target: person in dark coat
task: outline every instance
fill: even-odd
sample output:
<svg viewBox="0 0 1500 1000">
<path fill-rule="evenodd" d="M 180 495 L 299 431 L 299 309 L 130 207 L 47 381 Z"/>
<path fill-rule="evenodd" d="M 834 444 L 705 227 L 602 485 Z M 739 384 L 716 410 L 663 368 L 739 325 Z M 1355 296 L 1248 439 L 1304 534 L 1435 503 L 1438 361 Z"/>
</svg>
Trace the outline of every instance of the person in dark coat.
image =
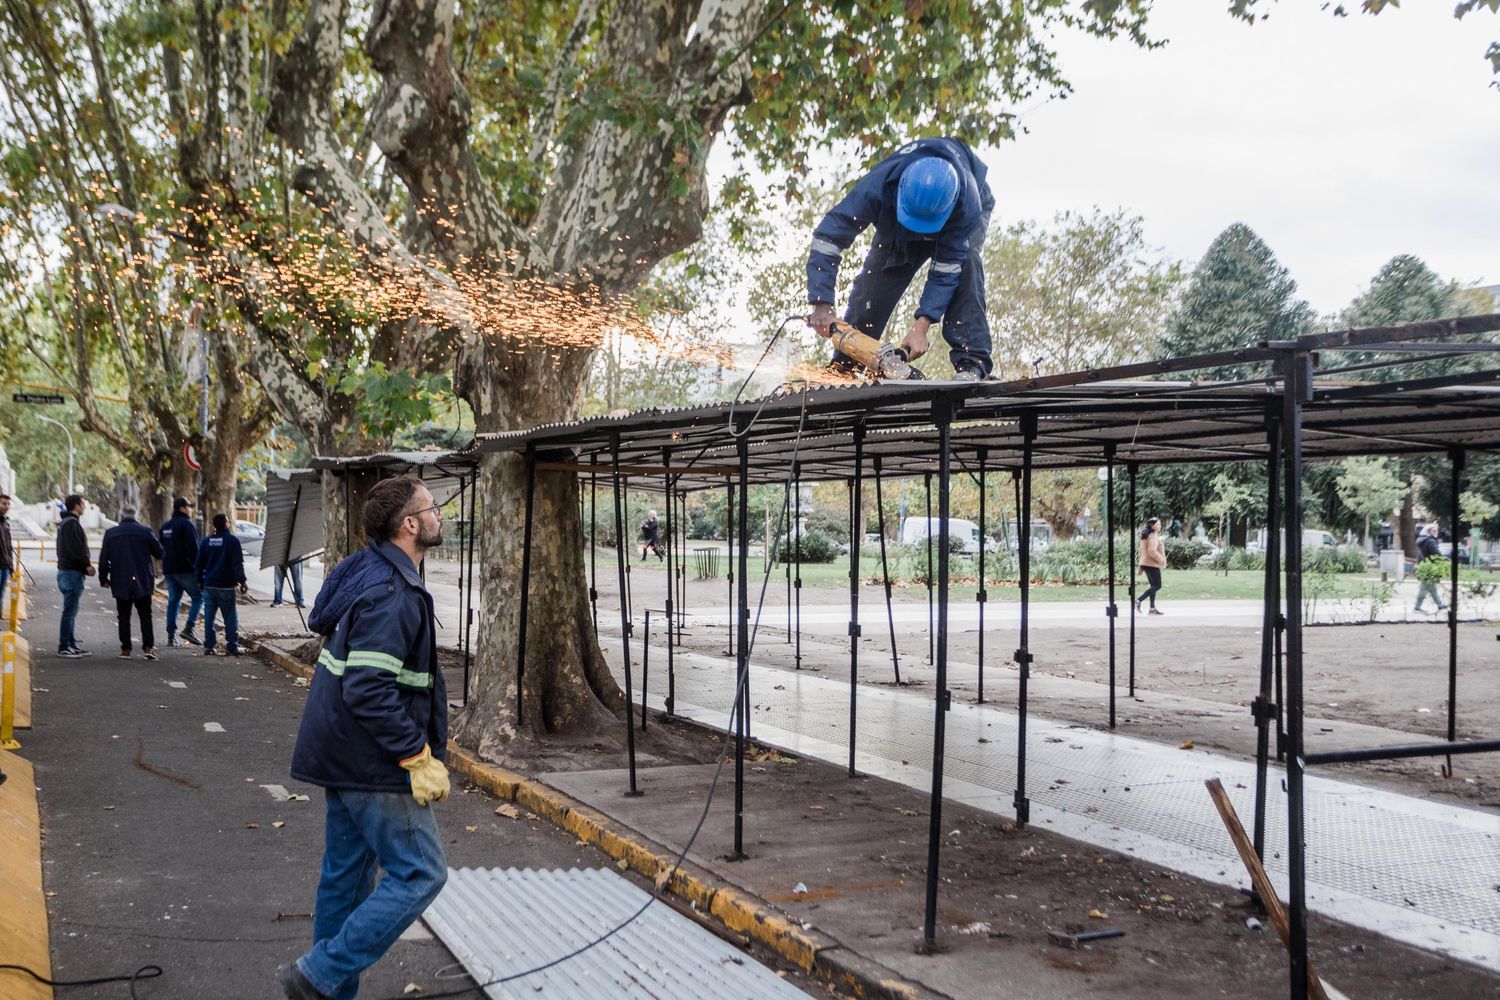
<svg viewBox="0 0 1500 1000">
<path fill-rule="evenodd" d="M 148 660 L 156 660 L 151 605 L 151 597 L 155 583 L 153 557 L 162 559 L 164 552 L 153 531 L 137 520 L 135 507 L 127 506 L 122 509 L 120 523 L 106 531 L 101 547 L 99 566 L 100 585 L 110 590 L 116 600 L 119 623 L 120 658 L 132 657 L 130 614 L 133 608 L 139 616 L 143 655 Z"/>
<path fill-rule="evenodd" d="M 84 588 L 84 578 L 95 574 L 87 537 L 79 519 L 85 508 L 83 496 L 70 493 L 63 502 L 63 514 L 56 533 L 56 555 L 57 585 L 63 596 L 63 606 L 60 619 L 58 653 L 64 657 L 77 658 L 88 655 L 88 651 L 78 647 L 74 631 L 77 614 Z"/>
<path fill-rule="evenodd" d="M 641 561 L 645 560 L 648 550 L 655 553 L 660 562 L 663 558 L 663 552 L 660 537 L 660 525 L 656 510 L 650 510 L 640 526 L 640 542 L 642 546 Z"/>
<path fill-rule="evenodd" d="M 197 528 L 192 519 L 192 502 L 184 497 L 177 497 L 174 501 L 172 517 L 160 527 L 159 538 L 164 552 L 162 571 L 167 584 L 166 626 L 168 647 L 179 646 L 177 626 L 181 601 L 184 594 L 189 596 L 191 602 L 186 624 L 181 633 L 181 641 L 194 646 L 201 645 L 193 630 L 203 605 L 202 590 L 196 579 L 196 563 L 199 545 Z"/>
<path fill-rule="evenodd" d="M 11 505 L 11 498 L 8 494 L 0 493 L 0 596 L 4 593 L 10 577 L 14 571 L 15 565 L 11 527 L 8 516 Z"/>
<path fill-rule="evenodd" d="M 1436 522 L 1428 524 L 1418 542 L 1419 562 L 1434 558 L 1442 559 L 1441 546 L 1439 536 L 1439 527 Z M 1435 610 L 1440 611 L 1447 609 L 1437 584 L 1424 581 L 1419 578 L 1419 588 L 1415 603 L 1414 610 L 1424 611 L 1423 605 L 1426 598 L 1430 595 L 1437 606 Z"/>
<path fill-rule="evenodd" d="M 278 980 L 289 1000 L 347 1000 L 357 994 L 361 973 L 376 962 L 440 892 L 448 871 L 432 803 L 445 799 L 451 789 L 446 769 L 447 704 L 444 680 L 438 664 L 433 601 L 419 573 L 426 552 L 442 543 L 442 512 L 420 480 L 404 476 L 381 481 L 369 493 L 362 513 L 369 546 L 337 563 L 319 591 L 307 625 L 324 637 L 292 756 L 291 776 L 325 788 L 325 847 L 315 905 L 312 950 L 277 971 Z"/>
<path fill-rule="evenodd" d="M 227 515 L 220 513 L 213 516 L 214 531 L 200 543 L 195 573 L 205 598 L 203 656 L 216 656 L 216 633 L 214 625 L 216 612 L 222 611 L 227 653 L 232 656 L 239 656 L 236 587 L 240 593 L 248 593 L 241 543 L 230 530 Z"/>
</svg>

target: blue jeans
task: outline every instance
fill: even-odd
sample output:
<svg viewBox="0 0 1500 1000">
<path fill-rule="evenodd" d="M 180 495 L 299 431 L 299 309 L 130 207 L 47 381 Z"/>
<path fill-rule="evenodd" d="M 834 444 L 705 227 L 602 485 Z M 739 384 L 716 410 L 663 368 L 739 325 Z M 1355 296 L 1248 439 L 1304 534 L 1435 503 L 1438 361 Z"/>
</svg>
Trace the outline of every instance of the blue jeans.
<svg viewBox="0 0 1500 1000">
<path fill-rule="evenodd" d="M 12 572 L 11 568 L 5 567 L 0 567 L 0 595 L 4 595 L 5 587 L 7 586 L 9 578 Z M 8 614 L 8 605 L 4 610 L 4 614 Z"/>
<path fill-rule="evenodd" d="M 303 603 L 302 570 L 301 560 L 290 563 L 289 572 L 295 604 L 299 605 Z M 274 585 L 273 602 L 282 602 L 283 589 L 288 575 L 288 567 L 278 564 L 274 569 Z"/>
<path fill-rule="evenodd" d="M 222 612 L 226 649 L 232 653 L 238 652 L 238 625 L 236 596 L 234 588 L 222 588 L 202 587 L 204 610 L 204 650 L 213 651 L 216 643 L 215 612 Z"/>
<path fill-rule="evenodd" d="M 204 603 L 202 591 L 193 573 L 175 573 L 165 575 L 167 586 L 167 600 L 166 627 L 169 641 L 177 635 L 177 623 L 182 596 L 185 592 L 192 599 L 183 633 L 192 633 Z"/>
<path fill-rule="evenodd" d="M 84 589 L 84 572 L 74 570 L 58 570 L 57 575 L 58 586 L 63 596 L 63 606 L 61 615 L 58 650 L 62 651 L 76 647 L 75 624 L 79 606 Z"/>
<path fill-rule="evenodd" d="M 1420 610 L 1429 595 L 1437 606 L 1437 610 L 1443 610 L 1447 607 L 1442 598 L 1438 584 L 1419 581 L 1419 588 L 1415 603 L 1415 609 Z"/>
<path fill-rule="evenodd" d="M 432 808 L 417 805 L 410 793 L 326 790 L 325 848 L 315 906 L 313 948 L 298 960 L 298 967 L 318 991 L 337 1000 L 352 1000 L 357 994 L 360 974 L 378 961 L 403 932 L 423 913 L 445 884 L 447 869 Z M 385 872 L 377 883 L 377 868 Z"/>
<path fill-rule="evenodd" d="M 845 321 L 877 340 L 881 338 L 897 304 L 919 270 L 930 259 L 937 242 L 933 240 L 911 240 L 898 249 L 892 234 L 877 231 L 871 248 L 849 294 Z M 975 368 L 987 377 L 992 371 L 992 337 L 986 310 L 985 278 L 979 251 L 986 237 L 989 218 L 985 216 L 970 239 L 970 255 L 960 271 L 959 284 L 941 320 L 941 335 L 950 346 L 950 360 L 955 369 Z M 854 365 L 853 360 L 835 350 L 832 361 L 836 365 Z"/>
</svg>

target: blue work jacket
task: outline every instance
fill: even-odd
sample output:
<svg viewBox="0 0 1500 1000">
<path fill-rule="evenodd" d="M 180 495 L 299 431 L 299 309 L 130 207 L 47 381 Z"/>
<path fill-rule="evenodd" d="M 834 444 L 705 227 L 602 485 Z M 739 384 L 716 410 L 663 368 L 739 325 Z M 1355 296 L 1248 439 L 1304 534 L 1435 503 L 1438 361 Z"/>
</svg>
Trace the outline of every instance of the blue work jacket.
<svg viewBox="0 0 1500 1000">
<path fill-rule="evenodd" d="M 159 537 L 163 551 L 163 575 L 194 573 L 199 547 L 199 540 L 196 526 L 190 518 L 177 513 L 160 527 Z"/>
<path fill-rule="evenodd" d="M 930 138 L 911 141 L 871 169 L 821 221 L 814 231 L 807 265 L 809 302 L 835 304 L 837 277 L 842 255 L 861 232 L 872 224 L 876 226 L 876 243 L 894 244 L 898 249 L 909 242 L 935 241 L 931 257 L 932 264 L 915 315 L 939 322 L 957 290 L 963 265 L 980 244 L 995 200 L 985 180 L 987 168 L 964 142 L 950 138 Z M 955 166 L 959 180 L 958 199 L 948 220 L 939 232 L 926 236 L 905 231 L 897 221 L 896 208 L 901 175 L 909 165 L 926 156 L 938 156 Z"/>
<path fill-rule="evenodd" d="M 419 753 L 425 743 L 437 759 L 445 757 L 447 734 L 446 686 L 438 666 L 433 602 L 410 558 L 393 543 L 370 540 L 367 548 L 342 560 L 321 587 L 307 625 L 324 638 L 293 753 L 291 774 L 296 779 L 333 789 L 367 791 L 410 791 L 409 776 L 399 763 Z"/>
<path fill-rule="evenodd" d="M 215 589 L 232 589 L 247 582 L 241 545 L 237 537 L 226 529 L 215 531 L 203 539 L 199 546 L 195 570 L 199 585 Z"/>
<path fill-rule="evenodd" d="M 101 585 L 108 587 L 115 598 L 120 600 L 137 599 L 151 594 L 155 583 L 153 557 L 162 557 L 163 550 L 152 531 L 132 517 L 128 517 L 106 531 L 101 545 L 98 572 Z"/>
</svg>

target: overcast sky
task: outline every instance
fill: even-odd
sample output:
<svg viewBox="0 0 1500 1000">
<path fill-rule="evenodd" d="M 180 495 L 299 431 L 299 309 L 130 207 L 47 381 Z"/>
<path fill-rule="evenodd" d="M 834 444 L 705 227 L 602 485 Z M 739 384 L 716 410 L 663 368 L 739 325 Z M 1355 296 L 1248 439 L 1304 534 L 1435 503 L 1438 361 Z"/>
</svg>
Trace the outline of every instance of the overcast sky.
<svg viewBox="0 0 1500 1000">
<path fill-rule="evenodd" d="M 1157 0 L 1151 32 L 1170 41 L 1166 48 L 1143 52 L 1127 42 L 1059 37 L 1060 66 L 1075 88 L 1072 96 L 1023 109 L 1026 134 L 997 150 L 984 150 L 1001 220 L 1048 219 L 1057 211 L 1123 207 L 1144 217 L 1147 239 L 1179 258 L 1193 263 L 1224 227 L 1241 220 L 1260 234 L 1297 281 L 1300 293 L 1322 314 L 1342 308 L 1392 255 L 1415 253 L 1442 275 L 1466 283 L 1500 284 L 1500 99 L 1483 52 L 1500 34 L 1500 17 L 1482 11 L 1456 22 L 1448 0 L 1419 0 L 1375 16 L 1333 17 L 1312 0 L 1286 0 L 1270 6 L 1271 18 L 1251 26 L 1228 17 L 1223 0 Z"/>
</svg>

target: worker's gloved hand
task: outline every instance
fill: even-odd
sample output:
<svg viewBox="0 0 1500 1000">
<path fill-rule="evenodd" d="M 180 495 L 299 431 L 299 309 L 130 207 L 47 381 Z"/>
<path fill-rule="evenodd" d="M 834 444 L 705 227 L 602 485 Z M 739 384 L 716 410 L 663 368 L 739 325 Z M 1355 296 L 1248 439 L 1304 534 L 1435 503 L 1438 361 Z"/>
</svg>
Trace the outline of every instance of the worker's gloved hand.
<svg viewBox="0 0 1500 1000">
<path fill-rule="evenodd" d="M 918 317 L 903 340 L 901 346 L 907 353 L 907 360 L 912 361 L 917 360 L 928 352 L 930 345 L 927 333 L 932 321 L 925 317 Z"/>
<path fill-rule="evenodd" d="M 400 766 L 410 773 L 411 788 L 413 796 L 418 805 L 425 806 L 434 801 L 441 801 L 447 798 L 450 788 L 450 781 L 447 769 L 441 761 L 432 756 L 429 746 L 424 745 L 420 753 L 400 762 Z"/>
<path fill-rule="evenodd" d="M 826 338 L 830 335 L 830 328 L 835 319 L 834 309 L 831 303 L 815 303 L 807 324 L 814 328 L 819 335 Z"/>
</svg>

